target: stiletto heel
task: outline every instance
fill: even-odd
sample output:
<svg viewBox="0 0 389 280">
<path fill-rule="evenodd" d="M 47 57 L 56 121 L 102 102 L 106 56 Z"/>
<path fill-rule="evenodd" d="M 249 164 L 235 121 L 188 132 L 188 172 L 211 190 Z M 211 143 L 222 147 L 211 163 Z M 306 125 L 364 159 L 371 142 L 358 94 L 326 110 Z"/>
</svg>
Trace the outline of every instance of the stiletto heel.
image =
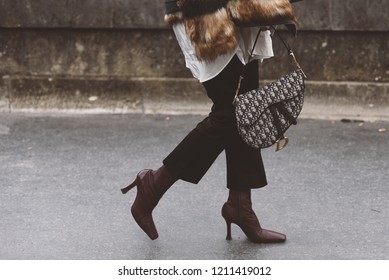
<svg viewBox="0 0 389 280">
<path fill-rule="evenodd" d="M 132 183 L 126 187 L 121 189 L 121 191 L 124 195 L 125 194 L 129 191 L 134 187 L 137 185 L 137 180 L 135 179 L 133 183 Z"/>
<path fill-rule="evenodd" d="M 231 222 L 227 222 L 226 220 L 227 226 L 227 235 L 226 240 L 230 240 L 232 239 L 231 232 Z"/>
</svg>

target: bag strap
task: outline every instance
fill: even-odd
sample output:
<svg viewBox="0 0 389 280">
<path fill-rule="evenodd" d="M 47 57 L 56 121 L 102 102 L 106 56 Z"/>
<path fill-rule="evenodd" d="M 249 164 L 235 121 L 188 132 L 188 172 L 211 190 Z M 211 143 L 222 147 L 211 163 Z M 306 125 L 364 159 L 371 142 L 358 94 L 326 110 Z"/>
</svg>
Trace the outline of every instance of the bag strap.
<svg viewBox="0 0 389 280">
<path fill-rule="evenodd" d="M 240 89 L 241 83 L 244 78 L 247 67 L 246 67 L 252 60 L 254 56 L 254 51 L 261 32 L 260 28 L 255 39 L 254 44 L 250 52 L 249 59 L 247 64 L 243 66 L 242 70 L 238 83 L 235 95 L 233 100 L 233 104 L 235 104 L 237 96 L 238 96 Z M 276 34 L 283 44 L 287 50 L 289 55 L 292 57 L 292 60 L 295 66 L 301 71 L 305 78 L 307 78 L 307 77 L 302 69 L 295 56 L 290 46 L 281 36 L 276 30 L 273 25 L 272 27 L 271 25 L 272 32 L 273 30 L 273 35 Z"/>
<path fill-rule="evenodd" d="M 277 34 L 278 37 L 281 41 L 287 50 L 289 54 L 292 58 L 293 62 L 297 68 L 301 70 L 305 78 L 307 78 L 306 74 L 305 74 L 297 60 L 290 46 L 281 36 L 277 31 L 276 33 L 276 29 L 272 26 L 271 28 L 272 28 L 274 33 L 272 34 Z"/>
</svg>

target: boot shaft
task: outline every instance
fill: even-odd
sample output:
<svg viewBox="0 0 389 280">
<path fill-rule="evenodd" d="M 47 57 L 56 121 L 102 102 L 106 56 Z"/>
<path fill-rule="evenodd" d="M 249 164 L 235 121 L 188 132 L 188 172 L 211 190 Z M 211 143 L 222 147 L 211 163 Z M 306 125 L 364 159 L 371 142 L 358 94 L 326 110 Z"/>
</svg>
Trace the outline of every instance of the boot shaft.
<svg viewBox="0 0 389 280">
<path fill-rule="evenodd" d="M 246 190 L 234 190 L 230 189 L 229 192 L 228 202 L 235 208 L 242 209 L 251 209 L 252 207 L 251 195 L 251 191 L 250 189 Z"/>
<path fill-rule="evenodd" d="M 177 181 L 177 179 L 163 164 L 159 169 L 155 170 L 152 171 L 147 174 L 149 174 L 150 186 L 153 192 L 156 196 L 162 197 L 165 192 Z"/>
</svg>

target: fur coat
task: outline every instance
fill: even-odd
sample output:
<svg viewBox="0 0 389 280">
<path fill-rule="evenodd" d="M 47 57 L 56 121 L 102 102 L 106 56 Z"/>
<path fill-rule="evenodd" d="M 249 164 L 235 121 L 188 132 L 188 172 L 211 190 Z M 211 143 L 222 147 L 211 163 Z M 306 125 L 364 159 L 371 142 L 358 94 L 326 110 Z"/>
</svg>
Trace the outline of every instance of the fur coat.
<svg viewBox="0 0 389 280">
<path fill-rule="evenodd" d="M 166 23 L 171 26 L 179 22 L 183 23 L 187 34 L 195 48 L 196 54 L 199 60 L 208 61 L 213 61 L 218 55 L 229 53 L 235 50 L 237 45 L 236 31 L 238 27 L 265 26 L 284 24 L 296 34 L 297 21 L 290 2 L 297 1 L 283 0 L 177 0 L 165 0 L 166 7 L 171 6 L 166 9 L 165 18 Z"/>
</svg>

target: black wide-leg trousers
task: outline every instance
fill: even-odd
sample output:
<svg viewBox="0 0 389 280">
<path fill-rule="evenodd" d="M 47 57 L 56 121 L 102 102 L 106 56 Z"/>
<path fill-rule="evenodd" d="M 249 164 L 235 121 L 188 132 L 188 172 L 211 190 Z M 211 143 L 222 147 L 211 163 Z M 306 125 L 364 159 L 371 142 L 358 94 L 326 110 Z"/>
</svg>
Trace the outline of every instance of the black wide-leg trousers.
<svg viewBox="0 0 389 280">
<path fill-rule="evenodd" d="M 212 79 L 203 83 L 208 96 L 213 102 L 210 114 L 194 128 L 164 160 L 163 162 L 166 168 L 178 178 L 188 182 L 197 184 L 214 162 L 220 153 L 224 150 L 226 155 L 227 175 L 227 188 L 237 190 L 241 190 L 264 187 L 267 184 L 265 172 L 260 151 L 245 144 L 239 135 L 237 129 L 234 108 L 232 103 L 235 95 L 236 89 L 243 65 L 235 54 L 230 62 L 219 75 Z M 245 77 L 242 81 L 241 86 L 241 93 L 259 87 L 258 76 L 258 61 L 253 61 L 247 65 Z"/>
</svg>

